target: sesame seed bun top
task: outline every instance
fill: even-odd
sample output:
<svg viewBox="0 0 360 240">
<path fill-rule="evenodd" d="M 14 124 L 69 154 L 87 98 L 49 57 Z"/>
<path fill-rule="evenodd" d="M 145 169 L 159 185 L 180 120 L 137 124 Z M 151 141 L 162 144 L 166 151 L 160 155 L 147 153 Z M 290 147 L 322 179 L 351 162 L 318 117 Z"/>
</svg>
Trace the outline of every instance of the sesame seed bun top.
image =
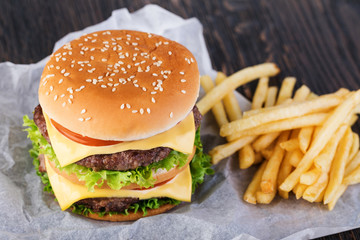
<svg viewBox="0 0 360 240">
<path fill-rule="evenodd" d="M 160 36 L 136 31 L 122 30 L 112 30 L 92 33 L 83 36 L 68 43 L 52 54 L 44 69 L 39 86 L 39 100 L 44 112 L 52 119 L 67 129 L 85 136 L 98 139 L 127 141 L 147 138 L 167 130 L 171 128 L 186 117 L 192 109 L 198 96 L 199 88 L 199 72 L 195 58 L 185 47 L 175 42 Z"/>
</svg>

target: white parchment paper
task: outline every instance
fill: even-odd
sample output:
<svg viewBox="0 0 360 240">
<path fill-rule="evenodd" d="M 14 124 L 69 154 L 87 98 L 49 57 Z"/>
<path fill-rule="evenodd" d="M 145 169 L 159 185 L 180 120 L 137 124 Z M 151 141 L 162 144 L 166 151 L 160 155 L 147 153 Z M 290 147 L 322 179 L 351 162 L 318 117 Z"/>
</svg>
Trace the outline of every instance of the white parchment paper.
<svg viewBox="0 0 360 240">
<path fill-rule="evenodd" d="M 343 231 L 360 226 L 360 186 L 350 187 L 331 213 L 322 204 L 311 204 L 293 197 L 289 200 L 283 200 L 278 197 L 269 205 L 251 205 L 244 202 L 241 197 L 255 170 L 254 168 L 240 172 L 236 158 L 225 160 L 215 167 L 216 174 L 206 178 L 206 182 L 201 186 L 193 197 L 192 203 L 184 203 L 168 213 L 138 220 L 134 222 L 118 223 L 103 222 L 87 219 L 66 211 L 62 212 L 52 196 L 42 191 L 43 186 L 35 172 L 28 154 L 30 144 L 22 127 L 22 116 L 26 114 L 31 115 L 34 108 L 38 103 L 37 92 L 39 81 L 46 59 L 35 64 L 21 65 L 6 62 L 0 64 L 0 239 L 173 239 L 303 239 L 311 238 Z M 196 56 L 201 73 L 215 76 L 206 47 L 200 22 L 194 18 L 185 20 L 155 5 L 148 5 L 142 9 L 131 14 L 125 9 L 116 10 L 108 20 L 78 32 L 70 33 L 56 43 L 55 48 L 85 33 L 108 29 L 130 29 L 146 31 L 162 35 L 186 46 Z M 217 136 L 218 129 L 211 115 L 207 113 L 202 128 L 202 136 L 206 151 L 223 141 Z M 243 109 L 249 108 L 248 103 L 244 98 L 238 97 Z"/>
</svg>

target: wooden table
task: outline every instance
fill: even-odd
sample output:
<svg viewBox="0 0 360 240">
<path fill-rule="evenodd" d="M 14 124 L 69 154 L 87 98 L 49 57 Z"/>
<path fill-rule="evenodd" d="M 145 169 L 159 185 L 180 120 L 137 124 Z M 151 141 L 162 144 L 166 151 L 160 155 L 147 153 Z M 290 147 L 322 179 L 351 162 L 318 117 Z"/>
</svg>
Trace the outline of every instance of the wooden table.
<svg viewBox="0 0 360 240">
<path fill-rule="evenodd" d="M 115 1 L 95 0 L 91 1 L 81 0 L 76 1 L 70 0 L 47 1 L 33 0 L 15 0 L 7 1 L 0 1 L 0 62 L 7 61 L 26 64 L 37 62 L 51 53 L 55 42 L 69 32 L 79 30 L 104 20 L 110 16 L 113 10 L 126 7 L 133 12 L 148 3 L 157 4 L 185 18 L 196 17 L 200 20 L 204 27 L 204 34 L 214 69 L 230 74 L 244 67 L 267 61 L 273 61 L 277 63 L 282 71 L 281 76 L 273 80 L 270 84 L 279 84 L 282 78 L 286 76 L 296 76 L 298 80 L 296 87 L 306 83 L 315 93 L 321 94 L 335 91 L 341 87 L 352 89 L 360 89 L 360 2 L 356 0 L 301 1 L 295 0 L 267 1 L 214 0 L 208 1 L 174 0 L 170 1 L 164 0 L 151 1 L 147 0 L 123 0 Z M 321 238 L 322 239 L 360 239 L 360 229 L 350 231 Z M 252 97 L 256 83 L 237 89 L 248 98 Z M 354 129 L 359 132 L 359 120 Z"/>
</svg>

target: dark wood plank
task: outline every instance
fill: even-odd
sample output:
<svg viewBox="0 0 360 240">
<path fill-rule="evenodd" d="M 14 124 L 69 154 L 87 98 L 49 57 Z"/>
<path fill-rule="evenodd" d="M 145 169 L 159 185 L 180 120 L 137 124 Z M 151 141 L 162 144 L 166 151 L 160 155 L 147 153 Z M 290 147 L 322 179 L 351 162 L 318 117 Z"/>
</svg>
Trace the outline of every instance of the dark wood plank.
<svg viewBox="0 0 360 240">
<path fill-rule="evenodd" d="M 271 80 L 271 84 L 278 85 L 284 76 L 296 76 L 298 79 L 297 88 L 302 84 L 308 85 L 314 92 L 321 94 L 335 91 L 342 86 L 351 89 L 360 89 L 360 29 L 358 25 L 360 21 L 360 2 L 356 0 L 343 1 L 339 0 L 315 0 L 311 1 L 281 0 L 272 1 L 258 0 L 247 1 L 243 0 L 214 0 L 210 1 L 174 0 L 169 1 L 165 0 L 61 0 L 55 1 L 33 0 L 14 0 L 10 1 L 0 1 L 0 62 L 9 61 L 16 63 L 32 63 L 40 60 L 51 53 L 55 42 L 60 38 L 70 32 L 75 31 L 104 20 L 110 16 L 113 10 L 126 7 L 132 12 L 149 3 L 155 3 L 185 18 L 198 17 L 204 26 L 204 34 L 214 68 L 230 74 L 244 67 L 267 61 L 274 61 L 279 65 L 282 71 L 280 76 Z M 355 230 L 329 236 L 321 239 L 360 239 L 360 229 Z M 257 83 L 252 83 L 238 89 L 242 93 L 250 99 Z M 358 121 L 354 129 L 359 132 L 360 126 Z"/>
</svg>

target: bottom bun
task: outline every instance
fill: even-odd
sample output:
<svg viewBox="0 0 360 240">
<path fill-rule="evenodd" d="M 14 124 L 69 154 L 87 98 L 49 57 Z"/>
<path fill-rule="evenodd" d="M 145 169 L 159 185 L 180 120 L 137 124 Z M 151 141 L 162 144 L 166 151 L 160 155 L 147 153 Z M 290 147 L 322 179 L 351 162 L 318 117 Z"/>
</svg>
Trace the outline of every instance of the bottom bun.
<svg viewBox="0 0 360 240">
<path fill-rule="evenodd" d="M 131 212 L 127 215 L 119 214 L 113 214 L 111 215 L 107 214 L 103 216 L 99 216 L 98 214 L 94 213 L 89 213 L 86 217 L 97 220 L 108 221 L 116 222 L 129 221 L 134 221 L 141 218 L 155 215 L 160 214 L 169 210 L 175 207 L 177 205 L 170 204 L 166 204 L 156 209 L 151 209 L 147 210 L 147 215 L 143 217 L 143 212 L 139 211 L 136 213 Z"/>
</svg>

